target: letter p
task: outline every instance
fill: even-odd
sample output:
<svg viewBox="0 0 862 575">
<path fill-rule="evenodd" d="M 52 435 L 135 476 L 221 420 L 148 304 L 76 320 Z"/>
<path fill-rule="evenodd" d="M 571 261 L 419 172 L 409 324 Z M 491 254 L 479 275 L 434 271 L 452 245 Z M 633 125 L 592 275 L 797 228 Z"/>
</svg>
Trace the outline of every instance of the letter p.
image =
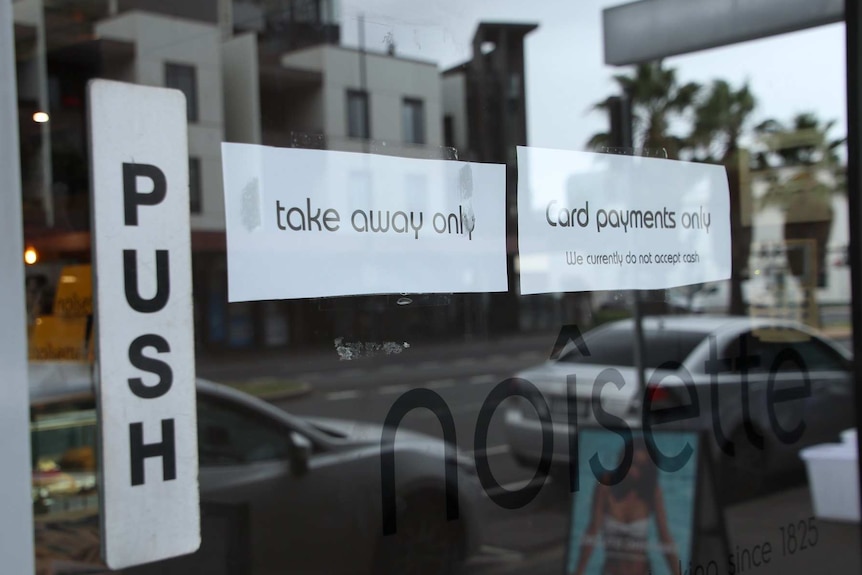
<svg viewBox="0 0 862 575">
<path fill-rule="evenodd" d="M 125 226 L 138 226 L 138 220 L 137 208 L 141 205 L 147 205 L 151 206 L 159 204 L 165 199 L 167 187 L 164 173 L 156 166 L 145 164 L 123 163 L 123 185 Z M 143 193 L 138 191 L 137 182 L 139 177 L 150 179 L 153 185 L 152 191 Z"/>
</svg>

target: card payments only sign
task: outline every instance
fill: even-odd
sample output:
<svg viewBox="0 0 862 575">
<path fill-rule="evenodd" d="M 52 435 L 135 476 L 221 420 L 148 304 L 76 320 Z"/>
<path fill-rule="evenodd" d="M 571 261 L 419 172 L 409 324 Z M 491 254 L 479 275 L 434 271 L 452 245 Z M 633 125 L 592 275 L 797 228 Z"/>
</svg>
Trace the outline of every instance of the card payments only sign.
<svg viewBox="0 0 862 575">
<path fill-rule="evenodd" d="M 728 279 L 731 272 L 731 245 L 729 191 L 725 169 L 720 166 L 650 158 L 518 147 L 518 213 L 520 294 L 626 289 L 658 289 Z"/>
</svg>

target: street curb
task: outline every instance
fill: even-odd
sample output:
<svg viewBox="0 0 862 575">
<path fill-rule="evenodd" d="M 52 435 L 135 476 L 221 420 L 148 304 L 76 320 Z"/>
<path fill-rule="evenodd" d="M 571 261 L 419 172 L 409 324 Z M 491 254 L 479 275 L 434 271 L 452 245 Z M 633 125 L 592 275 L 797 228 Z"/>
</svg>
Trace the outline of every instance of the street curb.
<svg viewBox="0 0 862 575">
<path fill-rule="evenodd" d="M 305 382 L 298 382 L 292 389 L 283 391 L 277 391 L 268 393 L 258 394 L 252 393 L 237 386 L 230 386 L 237 390 L 262 400 L 270 402 L 277 401 L 282 401 L 302 398 L 312 393 L 313 389 L 309 383 Z"/>
<path fill-rule="evenodd" d="M 440 341 L 411 344 L 411 348 L 396 354 L 375 356 L 367 356 L 346 360 L 339 360 L 336 350 L 326 346 L 303 350 L 294 350 L 289 353 L 273 348 L 256 352 L 238 353 L 217 357 L 201 354 L 197 357 L 199 373 L 215 381 L 223 381 L 242 378 L 243 365 L 252 364 L 256 373 L 262 374 L 268 369 L 274 377 L 286 373 L 299 373 L 310 371 L 328 372 L 341 370 L 346 366 L 367 368 L 398 363 L 418 363 L 450 352 L 479 354 L 486 353 L 507 353 L 512 350 L 539 349 L 549 354 L 558 332 L 547 332 L 515 337 L 453 344 Z"/>
<path fill-rule="evenodd" d="M 301 382 L 295 389 L 288 391 L 276 392 L 259 395 L 257 397 L 266 401 L 282 401 L 302 398 L 310 394 L 314 390 L 309 383 Z"/>
</svg>

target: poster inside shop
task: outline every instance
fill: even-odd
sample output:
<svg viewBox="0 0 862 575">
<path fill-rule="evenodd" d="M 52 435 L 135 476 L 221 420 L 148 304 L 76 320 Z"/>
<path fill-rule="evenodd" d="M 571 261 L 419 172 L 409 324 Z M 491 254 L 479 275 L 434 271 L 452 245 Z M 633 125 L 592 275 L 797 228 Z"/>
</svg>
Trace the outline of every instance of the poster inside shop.
<svg viewBox="0 0 862 575">
<path fill-rule="evenodd" d="M 518 214 L 520 293 L 525 294 L 624 289 L 659 289 L 729 279 L 731 271 L 731 240 L 728 178 L 724 166 L 643 157 L 518 147 Z"/>
<path fill-rule="evenodd" d="M 666 575 L 685 573 L 690 563 L 693 546 L 697 489 L 698 436 L 695 432 L 681 431 L 651 432 L 657 447 L 664 453 L 680 453 L 688 443 L 693 451 L 682 469 L 672 472 L 663 471 L 653 462 L 641 432 L 633 431 L 630 441 L 626 442 L 616 431 L 599 428 L 584 428 L 579 431 L 579 465 L 580 487 L 572 501 L 565 573 L 569 575 L 604 575 L 622 573 L 634 575 Z M 617 484 L 606 485 L 597 480 L 591 461 L 599 462 L 603 470 L 615 470 L 625 464 L 627 443 L 630 450 L 630 465 Z M 609 475 L 599 475 L 608 480 Z"/>
<path fill-rule="evenodd" d="M 222 147 L 228 266 L 228 302 L 397 293 L 458 293 L 507 291 L 505 166 L 500 165 L 397 157 L 371 154 L 224 143 Z"/>
</svg>

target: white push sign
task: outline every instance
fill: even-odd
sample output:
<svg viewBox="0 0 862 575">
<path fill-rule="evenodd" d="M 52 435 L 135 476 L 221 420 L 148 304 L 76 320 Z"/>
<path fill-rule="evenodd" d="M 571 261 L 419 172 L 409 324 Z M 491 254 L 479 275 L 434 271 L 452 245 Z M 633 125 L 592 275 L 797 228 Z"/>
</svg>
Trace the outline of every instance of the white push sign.
<svg viewBox="0 0 862 575">
<path fill-rule="evenodd" d="M 505 167 L 500 165 L 406 158 L 332 151 L 276 148 L 242 144 L 222 144 L 228 261 L 229 302 L 388 293 L 507 292 L 505 216 Z"/>
<path fill-rule="evenodd" d="M 193 552 L 200 546 L 200 529 L 191 276 L 186 105 L 180 91 L 98 80 L 89 84 L 89 112 L 91 133 L 92 187 L 98 378 L 102 473 L 101 496 L 103 555 L 110 568 L 118 569 Z"/>
<path fill-rule="evenodd" d="M 731 269 L 731 243 L 728 181 L 724 168 L 719 166 L 651 158 L 518 147 L 519 178 L 518 198 L 520 294 L 627 289 L 659 289 L 730 278 Z"/>
</svg>

